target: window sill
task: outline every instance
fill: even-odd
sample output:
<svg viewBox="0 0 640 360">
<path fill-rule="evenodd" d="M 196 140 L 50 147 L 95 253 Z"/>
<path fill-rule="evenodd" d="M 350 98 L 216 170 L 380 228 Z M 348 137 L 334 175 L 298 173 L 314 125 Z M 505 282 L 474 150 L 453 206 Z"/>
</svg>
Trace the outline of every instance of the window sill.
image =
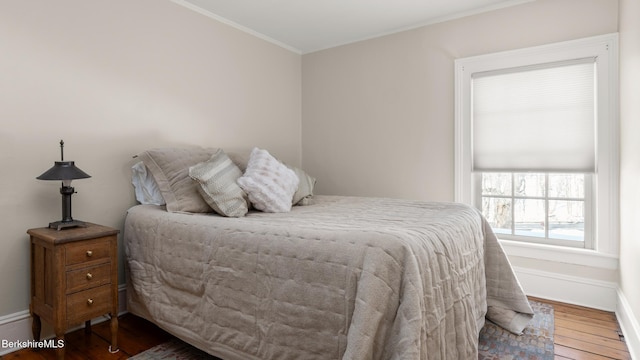
<svg viewBox="0 0 640 360">
<path fill-rule="evenodd" d="M 570 248 L 541 244 L 526 243 L 515 241 L 501 239 L 500 242 L 507 255 L 571 264 L 614 270 L 618 268 L 618 257 L 610 254 L 603 253 L 593 250 Z"/>
</svg>

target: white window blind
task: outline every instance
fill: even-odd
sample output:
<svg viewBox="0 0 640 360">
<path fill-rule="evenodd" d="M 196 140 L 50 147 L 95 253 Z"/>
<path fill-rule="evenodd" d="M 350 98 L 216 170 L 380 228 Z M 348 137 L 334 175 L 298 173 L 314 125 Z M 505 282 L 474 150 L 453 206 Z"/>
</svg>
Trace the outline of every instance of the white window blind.
<svg viewBox="0 0 640 360">
<path fill-rule="evenodd" d="M 595 58 L 590 58 L 532 67 L 477 73 L 472 76 L 472 165 L 474 171 L 489 171 L 594 172 L 596 164 L 596 153 Z"/>
</svg>

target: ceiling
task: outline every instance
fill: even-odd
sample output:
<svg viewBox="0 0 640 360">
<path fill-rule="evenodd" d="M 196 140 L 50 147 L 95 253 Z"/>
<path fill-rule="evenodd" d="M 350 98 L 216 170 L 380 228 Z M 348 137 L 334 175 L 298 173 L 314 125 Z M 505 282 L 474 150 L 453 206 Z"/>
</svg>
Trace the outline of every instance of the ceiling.
<svg viewBox="0 0 640 360">
<path fill-rule="evenodd" d="M 393 33 L 460 17 L 523 3 L 534 0 L 172 0 L 172 1 L 301 54 L 307 53 Z"/>
</svg>

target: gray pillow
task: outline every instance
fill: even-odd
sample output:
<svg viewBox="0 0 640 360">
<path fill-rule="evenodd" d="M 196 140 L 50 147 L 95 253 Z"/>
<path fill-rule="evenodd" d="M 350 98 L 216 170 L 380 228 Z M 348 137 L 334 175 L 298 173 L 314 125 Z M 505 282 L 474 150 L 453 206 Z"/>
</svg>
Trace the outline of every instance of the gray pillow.
<svg viewBox="0 0 640 360">
<path fill-rule="evenodd" d="M 180 148 L 160 148 L 148 150 L 137 155 L 139 157 L 153 176 L 166 203 L 167 211 L 172 212 L 205 213 L 212 212 L 212 208 L 207 203 L 200 194 L 198 188 L 198 184 L 189 177 L 189 167 L 208 160 L 214 154 L 217 149 L 196 147 L 184 147 Z"/>
<path fill-rule="evenodd" d="M 199 184 L 198 189 L 203 198 L 211 208 L 219 214 L 224 216 L 233 217 L 243 217 L 248 211 L 248 198 L 246 193 L 240 188 L 236 182 L 242 175 L 240 168 L 232 162 L 222 149 L 218 149 L 208 161 L 189 167 L 189 176 Z"/>
<path fill-rule="evenodd" d="M 313 195 L 313 191 L 316 181 L 316 179 L 308 174 L 304 171 L 298 168 L 291 166 L 288 167 L 293 170 L 298 177 L 299 181 L 298 187 L 296 191 L 293 196 L 292 203 L 294 205 L 309 205 Z"/>
</svg>

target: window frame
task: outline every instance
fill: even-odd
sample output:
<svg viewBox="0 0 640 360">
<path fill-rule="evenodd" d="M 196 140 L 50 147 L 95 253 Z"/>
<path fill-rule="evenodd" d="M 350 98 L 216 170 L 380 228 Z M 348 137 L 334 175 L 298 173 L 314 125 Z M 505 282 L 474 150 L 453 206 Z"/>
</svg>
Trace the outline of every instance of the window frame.
<svg viewBox="0 0 640 360">
<path fill-rule="evenodd" d="M 545 64 L 583 58 L 594 57 L 596 66 L 597 116 L 596 135 L 597 139 L 596 172 L 592 177 L 592 187 L 591 200 L 593 204 L 590 215 L 593 220 L 593 237 L 590 249 L 579 249 L 553 245 L 524 242 L 501 239 L 501 242 L 509 254 L 615 269 L 617 264 L 619 236 L 618 221 L 619 137 L 618 102 L 618 33 L 597 36 L 527 48 L 470 57 L 455 60 L 455 201 L 473 205 L 479 195 L 476 187 L 477 179 L 471 168 L 471 77 L 475 73 Z"/>
</svg>

